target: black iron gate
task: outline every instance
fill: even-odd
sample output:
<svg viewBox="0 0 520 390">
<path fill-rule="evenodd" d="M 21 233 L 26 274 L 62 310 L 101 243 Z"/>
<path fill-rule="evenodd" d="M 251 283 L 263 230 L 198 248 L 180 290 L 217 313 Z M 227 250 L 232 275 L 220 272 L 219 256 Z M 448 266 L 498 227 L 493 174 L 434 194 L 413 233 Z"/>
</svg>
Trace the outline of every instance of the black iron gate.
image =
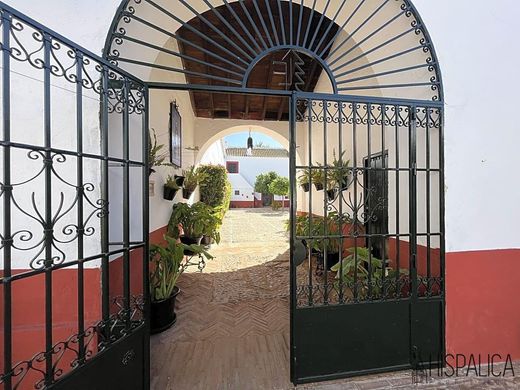
<svg viewBox="0 0 520 390">
<path fill-rule="evenodd" d="M 147 318 L 148 188 L 147 86 L 139 80 L 0 2 L 2 115 L 0 198 L 2 202 L 0 301 L 2 308 L 0 383 L 3 389 L 146 389 L 149 382 L 149 335 Z"/>
<path fill-rule="evenodd" d="M 442 105 L 435 102 L 407 101 L 294 93 L 292 105 L 291 140 L 292 211 L 291 316 L 291 369 L 293 382 L 298 383 L 441 363 L 444 350 L 444 233 Z M 295 155 L 298 147 L 304 164 L 296 166 Z"/>
</svg>

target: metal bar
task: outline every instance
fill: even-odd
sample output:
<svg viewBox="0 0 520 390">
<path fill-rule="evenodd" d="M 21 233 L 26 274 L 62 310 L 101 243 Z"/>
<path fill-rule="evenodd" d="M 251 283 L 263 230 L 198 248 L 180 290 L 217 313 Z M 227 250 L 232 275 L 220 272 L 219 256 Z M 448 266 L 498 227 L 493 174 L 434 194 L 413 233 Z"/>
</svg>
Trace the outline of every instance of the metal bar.
<svg viewBox="0 0 520 390">
<path fill-rule="evenodd" d="M 328 305 L 328 246 L 330 242 L 329 240 L 324 240 L 324 251 L 323 256 L 324 274 L 324 305 Z M 323 139 L 324 161 L 323 165 L 327 166 L 328 149 L 327 118 L 327 100 L 322 100 L 323 108 Z M 325 193 L 324 195 L 324 226 L 324 236 L 328 236 L 329 232 L 328 213 L 328 199 Z M 328 179 L 328 172 L 326 169 L 324 172 L 324 191 L 327 187 Z"/>
<path fill-rule="evenodd" d="M 91 58 L 92 60 L 101 64 L 110 69 L 118 71 L 122 75 L 142 84 L 142 81 L 130 73 L 116 67 L 108 61 L 85 48 L 77 44 L 60 34 L 52 30 L 31 18 L 6 4 L 0 1 L 0 8 L 17 19 L 33 28 L 42 32 L 42 34 L 47 34 L 53 37 L 53 41 L 58 41 L 71 48 L 72 49 L 76 49 L 82 52 L 84 56 Z"/>
<path fill-rule="evenodd" d="M 331 21 L 330 22 L 328 27 L 324 33 L 323 33 L 321 38 L 315 49 L 313 50 L 316 54 L 318 52 L 319 48 L 323 45 L 324 41 L 328 36 L 328 35 L 334 25 L 335 27 L 337 18 L 340 14 L 348 0 L 343 0 L 335 15 Z M 310 49 L 312 50 L 312 46 Z"/>
<path fill-rule="evenodd" d="M 417 266 L 416 262 L 417 228 L 417 197 L 416 174 L 415 168 L 416 166 L 416 106 L 409 106 L 409 166 L 411 169 L 409 176 L 409 215 L 410 251 L 409 255 L 411 264 L 409 265 L 410 271 L 411 287 L 412 291 L 411 298 L 413 301 L 417 300 Z"/>
<path fill-rule="evenodd" d="M 137 16 L 138 15 L 129 14 L 128 17 L 133 19 L 165 35 L 175 39 L 178 41 L 197 49 L 204 53 L 209 55 L 233 67 L 237 68 L 241 70 L 245 70 L 245 68 L 239 64 L 235 62 L 229 60 L 219 55 L 208 50 L 203 47 L 183 38 L 179 35 L 171 32 L 160 27 L 144 19 Z M 117 61 L 118 57 L 114 57 L 107 54 L 107 56 L 110 60 L 112 58 Z M 114 35 L 117 37 L 117 34 Z"/>
<path fill-rule="evenodd" d="M 281 3 L 281 0 L 277 0 L 278 10 L 280 22 L 280 29 L 282 33 L 282 43 L 283 45 L 287 45 L 286 33 L 285 28 L 285 20 Z M 292 18 L 292 14 L 290 14 L 291 19 Z"/>
<path fill-rule="evenodd" d="M 254 56 L 258 56 L 259 52 L 255 51 L 247 42 L 229 22 L 222 15 L 217 8 L 216 8 L 207 0 L 203 0 L 205 4 L 209 7 L 216 16 L 234 35 Z M 259 47 L 257 48 L 261 51 Z"/>
<path fill-rule="evenodd" d="M 45 183 L 45 195 L 44 199 L 45 207 L 44 227 L 45 251 L 45 260 L 44 264 L 45 270 L 45 376 L 44 380 L 46 385 L 52 384 L 54 380 L 53 355 L 52 356 L 53 342 L 53 323 L 52 288 L 53 282 L 52 278 L 53 266 L 53 231 L 52 202 L 52 155 L 50 151 L 45 151 L 45 169 L 44 173 Z M 51 47 L 52 37 L 46 33 L 43 35 L 44 47 L 44 91 L 43 95 L 44 105 L 44 145 L 47 149 L 51 147 L 52 138 L 51 121 Z"/>
<path fill-rule="evenodd" d="M 399 115 L 398 115 L 400 107 L 396 105 L 395 108 L 395 149 L 396 187 L 395 189 L 396 193 L 396 234 L 399 235 L 400 233 L 400 167 L 400 135 L 399 120 L 398 122 Z M 396 252 L 396 285 L 399 289 L 400 271 L 400 241 L 401 240 L 397 239 Z M 398 294 L 400 295 L 400 289 Z"/>
<path fill-rule="evenodd" d="M 308 243 L 309 247 L 308 267 L 309 295 L 309 306 L 314 305 L 313 282 L 312 252 L 312 249 L 315 242 L 312 238 Z M 312 121 L 312 100 L 304 100 L 307 102 L 308 120 L 308 138 L 307 142 L 308 150 L 308 161 L 307 163 L 309 167 L 312 167 Z M 309 237 L 313 235 L 312 225 L 313 207 L 312 203 L 313 203 L 312 189 L 307 193 L 309 194 L 308 207 L 308 217 L 309 227 L 308 231 Z M 312 186 L 312 169 L 303 172 L 309 175 L 309 186 Z"/>
<path fill-rule="evenodd" d="M 212 30 L 215 32 L 229 44 L 237 50 L 243 55 L 250 61 L 253 59 L 248 53 L 239 46 L 219 29 L 212 24 L 209 20 L 199 13 L 184 0 L 177 0 L 182 4 L 194 14 L 197 19 L 202 21 L 205 24 Z M 185 23 L 184 22 L 183 27 L 185 27 L 189 24 Z M 237 57 L 238 60 L 242 57 Z M 206 36 L 206 34 L 202 34 Z"/>
<path fill-rule="evenodd" d="M 338 140 L 339 156 L 340 166 L 343 166 L 343 102 L 337 102 L 338 106 Z M 339 288 L 339 302 L 340 304 L 344 303 L 343 268 L 344 268 L 343 259 L 344 240 L 340 237 L 339 254 L 340 269 Z M 344 232 L 343 213 L 343 205 L 344 201 L 343 192 L 341 184 L 338 186 L 339 192 L 339 197 L 338 195 L 339 203 L 339 232 L 341 236 Z M 327 191 L 327 187 L 324 187 L 324 191 Z M 326 197 L 326 193 L 323 195 Z"/>
<path fill-rule="evenodd" d="M 368 297 L 370 301 L 372 298 L 372 279 L 373 273 L 372 252 L 371 232 L 369 228 L 365 233 L 368 235 L 367 242 L 369 261 L 368 284 Z M 367 122 L 367 150 L 368 154 L 367 159 L 367 166 L 371 167 L 372 163 L 371 138 L 371 109 L 372 105 L 368 103 L 367 107 L 368 111 Z M 370 188 L 365 188 L 365 195 L 366 193 L 365 203 L 366 203 L 365 207 L 368 207 L 368 213 L 365 214 L 370 215 L 371 211 L 372 213 L 371 203 Z M 368 169 L 365 174 L 367 175 L 367 187 L 370 185 L 371 169 Z M 368 223 L 365 227 L 369 227 Z"/>
<path fill-rule="evenodd" d="M 270 5 L 270 1 L 272 0 L 264 0 L 268 13 L 269 18 L 271 23 L 271 25 L 275 39 L 276 43 L 276 45 L 280 46 L 280 41 L 276 27 L 272 11 Z"/>
<path fill-rule="evenodd" d="M 335 35 L 324 48 L 319 55 L 319 57 L 324 57 L 324 55 L 332 46 L 334 44 L 341 33 L 341 32 L 345 31 L 345 28 L 347 25 L 354 17 L 357 13 L 360 8 L 362 7 L 366 0 L 362 0 L 358 5 L 353 11 L 343 24 L 338 30 Z"/>
<path fill-rule="evenodd" d="M 253 28 L 258 37 L 259 37 L 261 42 L 265 49 L 266 50 L 269 48 L 264 39 L 252 17 L 247 8 L 244 4 L 243 0 L 239 0 L 239 3 L 250 24 Z"/>
<path fill-rule="evenodd" d="M 398 14 L 373 31 L 373 32 L 360 41 L 358 42 L 352 47 L 346 51 L 341 54 L 342 55 L 333 61 L 336 62 L 341 58 L 343 58 L 347 56 L 366 42 L 374 36 L 376 35 L 387 27 L 395 21 L 404 14 L 405 14 L 406 11 L 402 11 L 402 12 Z M 352 38 L 351 34 L 347 39 L 347 40 Z"/>
<path fill-rule="evenodd" d="M 302 24 L 303 15 L 304 7 L 304 0 L 301 0 L 301 2 L 299 12 L 298 23 L 297 34 L 296 38 L 295 45 L 300 45 L 300 39 Z"/>
<path fill-rule="evenodd" d="M 62 154 L 68 156 L 75 156 L 78 154 L 74 151 L 67 150 L 56 148 L 46 148 L 43 146 L 32 145 L 20 143 L 0 141 L 0 146 L 7 147 L 44 152 L 48 150 L 53 154 Z M 105 157 L 93 154 L 87 153 L 83 153 L 82 155 L 84 158 L 107 161 L 121 166 L 126 162 L 122 159 L 113 157 Z M 134 160 L 130 160 L 129 163 L 132 167 L 140 167 L 144 164 Z"/>
<path fill-rule="evenodd" d="M 269 42 L 270 47 L 274 47 L 274 44 L 269 31 L 266 24 L 262 13 L 259 8 L 257 1 L 258 0 L 252 0 L 252 2 L 258 16 L 263 29 Z"/>
<path fill-rule="evenodd" d="M 192 32 L 204 40 L 213 45 L 237 60 L 247 65 L 249 63 L 243 59 L 233 52 L 221 45 L 217 42 L 190 25 L 169 11 L 152 0 L 144 0 L 149 4 L 163 13 L 170 18 L 179 23 L 184 27 Z M 184 1 L 180 0 L 178 1 Z"/>
<path fill-rule="evenodd" d="M 263 50 L 260 46 L 257 41 L 251 34 L 245 25 L 242 20 L 232 7 L 229 4 L 227 0 L 224 0 L 225 5 L 228 10 L 233 16 L 240 26 L 243 31 L 253 43 L 256 47 L 259 53 Z"/>
<path fill-rule="evenodd" d="M 5 277 L 0 280 L 0 284 L 4 284 L 8 282 L 11 282 L 24 279 L 35 276 L 40 275 L 45 273 L 45 269 L 39 269 L 31 271 L 22 273 L 18 273 L 9 277 Z M 102 253 L 96 255 L 90 256 L 80 260 L 69 261 L 53 266 L 54 271 L 70 267 L 77 266 L 82 262 L 83 263 L 91 262 L 95 260 L 98 260 L 106 254 Z M 124 249 L 117 249 L 119 250 L 114 250 L 107 253 L 108 257 L 118 255 L 124 253 Z M 130 250 L 141 249 L 144 245 L 144 243 L 134 245 L 130 246 Z"/>
<path fill-rule="evenodd" d="M 313 3 L 307 24 L 306 33 L 305 31 L 304 39 L 302 45 L 304 47 L 306 47 L 308 37 L 312 26 L 313 18 L 315 13 L 315 9 L 317 0 L 314 0 Z"/>
<path fill-rule="evenodd" d="M 149 137 L 149 130 L 150 94 L 147 86 L 144 86 L 144 102 L 145 106 L 143 115 L 142 134 L 142 159 L 144 163 L 142 170 L 142 225 L 143 255 L 143 285 L 144 311 L 143 315 L 146 329 L 148 332 L 150 328 L 150 297 L 149 274 L 149 185 L 148 187 L 149 179 L 149 147 L 148 143 Z M 150 341 L 149 337 L 144 337 L 144 374 L 145 390 L 150 389 Z"/>
<path fill-rule="evenodd" d="M 371 13 L 352 33 L 349 33 L 347 37 L 338 45 L 336 47 L 329 55 L 330 58 L 337 52 L 365 26 L 373 17 L 377 15 L 380 11 L 390 0 L 384 0 L 384 2 L 376 8 L 376 10 Z M 330 62 L 330 67 L 345 55 L 349 53 L 353 49 L 349 49 L 351 50 L 346 52 L 340 56 Z"/>
<path fill-rule="evenodd" d="M 125 35 L 120 35 L 121 37 L 130 42 L 132 42 L 138 45 L 154 49 L 160 52 L 174 56 L 188 61 L 192 61 L 202 65 L 222 71 L 239 77 L 243 77 L 245 73 L 236 72 L 228 68 L 223 67 L 210 62 L 198 59 L 198 58 L 182 54 L 172 50 L 152 44 L 148 42 L 140 40 L 140 39 Z M 244 68 L 237 66 L 235 62 L 232 66 L 236 66 L 237 68 L 245 70 Z M 117 57 L 113 57 L 116 61 L 119 60 Z M 210 50 L 205 50 L 208 52 Z"/>
<path fill-rule="evenodd" d="M 329 99 L 329 101 L 341 101 L 350 103 L 373 104 L 384 104 L 393 105 L 397 104 L 405 106 L 410 105 L 420 105 L 425 107 L 438 108 L 442 108 L 444 104 L 442 102 L 429 100 L 420 100 L 396 98 L 386 98 L 351 95 L 333 95 L 320 93 L 300 92 L 299 93 L 300 98 L 321 99 Z"/>
<path fill-rule="evenodd" d="M 352 103 L 352 108 L 353 112 L 352 117 L 352 142 L 354 166 L 357 166 L 357 119 L 358 115 L 357 108 L 358 105 L 356 103 Z M 358 234 L 354 238 L 354 285 L 353 294 L 354 302 L 358 302 Z M 354 216 L 354 223 L 356 226 L 359 224 L 358 211 L 358 196 L 357 169 L 354 167 L 352 171 L 354 184 L 354 208 L 353 212 Z"/>
<path fill-rule="evenodd" d="M 294 91 L 290 100 L 291 105 L 290 114 L 290 164 L 290 185 L 291 189 L 290 194 L 290 216 L 291 220 L 290 243 L 291 248 L 290 281 L 290 308 L 290 343 L 291 347 L 290 352 L 290 375 L 293 382 L 296 380 L 296 373 L 295 360 L 296 352 L 295 348 L 294 331 L 295 324 L 294 315 L 297 309 L 296 292 L 297 287 L 296 274 L 296 267 L 294 263 L 295 247 L 295 233 L 296 229 L 295 222 L 295 217 L 297 210 L 296 183 L 295 170 L 296 162 L 296 108 L 297 96 Z"/>
<path fill-rule="evenodd" d="M 428 87 L 434 86 L 438 86 L 438 83 L 434 82 L 430 82 L 426 83 L 417 83 L 397 84 L 381 85 L 353 87 L 343 88 L 338 88 L 338 91 L 355 91 L 362 90 L 383 89 L 404 88 L 430 86 Z"/>
<path fill-rule="evenodd" d="M 327 2 L 319 20 L 318 24 L 314 29 L 314 33 L 310 42 L 308 46 L 307 46 L 309 50 L 313 51 L 312 48 L 318 33 L 323 23 L 324 18 L 327 11 L 331 2 L 330 0 L 327 0 Z M 312 24 L 312 19 L 311 22 Z"/>
<path fill-rule="evenodd" d="M 123 229 L 123 240 L 124 244 L 123 263 L 123 279 L 124 313 L 125 329 L 130 330 L 130 301 L 131 297 L 130 290 L 130 253 L 128 248 L 130 244 L 130 168 L 127 161 L 123 168 Z M 129 124 L 130 120 L 129 107 L 129 91 L 130 85 L 126 78 L 123 85 L 123 100 L 124 104 L 123 111 L 123 127 L 122 131 L 123 135 L 123 159 L 128 161 L 130 157 L 130 133 Z"/>
<path fill-rule="evenodd" d="M 77 286 L 78 290 L 77 301 L 78 306 L 77 310 L 78 314 L 78 360 L 79 364 L 85 363 L 86 354 L 83 335 L 85 330 L 84 325 L 84 265 L 82 261 L 84 254 L 84 220 L 83 216 L 84 210 L 84 206 L 83 159 L 83 87 L 82 83 L 83 79 L 83 56 L 81 52 L 76 51 L 77 62 L 76 69 L 76 131 L 77 153 L 77 169 L 76 178 L 77 182 L 76 186 L 77 192 L 77 257 L 79 261 L 77 269 L 78 275 Z"/>
<path fill-rule="evenodd" d="M 294 19 L 293 14 L 293 0 L 290 0 L 288 1 L 289 5 L 289 24 L 290 30 L 289 41 L 290 45 L 294 45 L 293 38 L 294 33 L 293 29 L 294 29 L 293 23 Z"/>
<path fill-rule="evenodd" d="M 386 169 L 385 153 L 386 143 L 386 130 L 385 120 L 386 110 L 386 105 L 383 104 L 381 107 L 382 116 L 381 123 L 381 152 L 382 168 L 383 202 L 383 215 L 386 216 L 388 212 L 388 200 L 387 202 L 388 192 L 387 184 L 386 180 L 388 172 Z M 382 265 L 382 299 L 385 300 L 387 291 L 385 287 L 386 269 L 386 238 L 382 238 L 382 251 L 381 255 Z M 387 218 L 383 221 L 386 225 L 384 231 L 388 232 L 388 222 Z"/>
<path fill-rule="evenodd" d="M 338 85 L 350 83 L 385 76 L 394 74 L 403 73 L 409 71 L 425 68 L 432 66 L 431 64 L 427 63 L 425 64 L 417 65 L 399 69 L 383 72 L 355 78 L 351 79 L 337 81 Z"/>
<path fill-rule="evenodd" d="M 3 130 L 2 137 L 3 141 L 10 142 L 11 136 L 11 81 L 10 34 L 12 18 L 9 12 L 5 11 L 1 14 L 2 20 L 2 113 Z M 3 190 L 4 188 L 3 200 L 3 279 L 11 278 L 12 272 L 11 255 L 12 257 L 12 248 L 11 203 L 12 190 L 11 179 L 11 148 L 8 146 L 3 146 Z M 3 353 L 4 375 L 3 379 L 5 390 L 12 390 L 12 285 L 9 279 L 3 285 Z"/>
<path fill-rule="evenodd" d="M 340 65 L 333 70 L 332 69 L 333 73 L 337 72 L 337 71 L 378 50 L 411 33 L 415 31 L 415 29 L 411 28 L 402 33 L 395 36 L 377 46 L 373 48 L 368 50 L 362 54 Z M 363 65 L 363 67 L 356 68 L 336 75 L 336 77 L 341 77 L 347 74 L 352 73 L 358 70 L 366 68 L 385 61 L 391 59 L 396 58 L 419 49 L 423 49 L 425 45 L 419 45 L 414 47 L 392 55 L 382 59 Z"/>
<path fill-rule="evenodd" d="M 426 212 L 427 254 L 427 296 L 430 296 L 432 287 L 431 282 L 431 240 L 430 236 L 431 230 L 431 192 L 431 186 L 430 182 L 431 178 L 430 169 L 431 162 L 430 161 L 431 156 L 430 143 L 430 137 L 431 133 L 430 128 L 429 115 L 430 113 L 428 108 L 425 108 L 426 114 L 426 127 L 425 131 L 426 141 L 426 205 Z"/>
<path fill-rule="evenodd" d="M 110 268 L 108 252 L 109 252 L 109 165 L 107 160 L 103 160 L 101 166 L 101 197 L 104 209 L 102 214 L 101 223 L 101 250 L 103 254 L 101 263 L 102 313 L 102 318 L 106 340 L 110 340 L 110 299 L 109 295 L 110 291 Z M 109 86 L 109 71 L 107 67 L 103 67 L 102 73 L 101 110 L 101 151 L 103 157 L 109 157 L 109 124 L 108 115 L 109 97 L 108 92 Z"/>
<path fill-rule="evenodd" d="M 242 80 L 232 79 L 207 74 L 198 72 L 191 71 L 180 68 L 176 68 L 154 63 L 150 63 L 131 59 L 122 57 L 117 58 L 117 62 L 118 61 L 140 66 L 149 67 L 157 69 L 164 70 L 172 72 L 180 73 L 188 75 L 195 76 L 212 80 L 217 80 L 232 84 L 239 85 L 242 83 Z"/>
</svg>

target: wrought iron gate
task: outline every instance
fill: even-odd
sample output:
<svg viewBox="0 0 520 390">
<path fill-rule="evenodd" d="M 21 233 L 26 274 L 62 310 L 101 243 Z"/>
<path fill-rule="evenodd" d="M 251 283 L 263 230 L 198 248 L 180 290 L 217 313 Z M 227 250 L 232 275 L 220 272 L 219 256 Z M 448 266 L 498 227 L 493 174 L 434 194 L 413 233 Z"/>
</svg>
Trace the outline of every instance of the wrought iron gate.
<svg viewBox="0 0 520 390">
<path fill-rule="evenodd" d="M 291 301 L 291 370 L 293 382 L 298 383 L 440 363 L 444 352 L 444 230 L 442 105 L 437 102 L 428 102 L 294 93 L 292 102 L 291 141 L 292 228 Z M 296 166 L 296 149 L 302 148 L 303 164 Z M 377 223 L 380 229 L 370 229 Z M 379 156 L 377 163 L 370 162 Z"/>
<path fill-rule="evenodd" d="M 147 319 L 148 185 L 147 87 L 139 80 L 0 2 L 0 20 L 2 59 L 2 117 L 0 197 L 2 201 L 1 258 L 0 288 L 2 311 L 2 355 L 0 383 L 5 390 L 38 388 L 69 389 L 146 389 L 149 381 L 149 335 Z"/>
</svg>

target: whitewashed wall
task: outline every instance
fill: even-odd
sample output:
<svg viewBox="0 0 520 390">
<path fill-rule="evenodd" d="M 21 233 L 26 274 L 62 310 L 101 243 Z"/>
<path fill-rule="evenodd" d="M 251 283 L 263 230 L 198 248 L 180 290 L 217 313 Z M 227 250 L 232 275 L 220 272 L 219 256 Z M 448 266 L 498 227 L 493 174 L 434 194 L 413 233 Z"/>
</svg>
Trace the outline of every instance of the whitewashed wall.
<svg viewBox="0 0 520 390">
<path fill-rule="evenodd" d="M 283 177 L 289 177 L 289 158 L 271 158 L 249 157 L 239 157 L 227 156 L 227 161 L 237 161 L 239 164 L 239 172 L 251 186 L 254 186 L 257 176 L 263 173 L 273 171 Z"/>
</svg>

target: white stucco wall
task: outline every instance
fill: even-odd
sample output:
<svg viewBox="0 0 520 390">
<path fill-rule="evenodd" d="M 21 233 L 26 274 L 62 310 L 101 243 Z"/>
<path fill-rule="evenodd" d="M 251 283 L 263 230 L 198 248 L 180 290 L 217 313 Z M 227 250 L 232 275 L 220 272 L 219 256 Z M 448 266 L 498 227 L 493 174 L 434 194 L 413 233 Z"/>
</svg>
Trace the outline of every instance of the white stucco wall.
<svg viewBox="0 0 520 390">
<path fill-rule="evenodd" d="M 447 249 L 451 251 L 520 247 L 520 239 L 517 226 L 520 219 L 520 208 L 516 205 L 520 195 L 520 181 L 514 179 L 511 172 L 518 165 L 517 146 L 520 142 L 519 124 L 514 115 L 517 111 L 520 82 L 514 75 L 520 59 L 516 39 L 520 32 L 518 21 L 520 6 L 515 0 L 497 0 L 492 3 L 467 0 L 449 1 L 414 0 L 416 5 L 429 29 L 439 57 L 444 79 L 446 107 L 445 130 L 446 154 L 446 205 Z M 5 0 L 8 4 L 26 13 L 57 31 L 97 53 L 101 52 L 109 25 L 119 3 L 115 0 L 51 0 L 44 2 L 29 0 Z M 93 120 L 99 115 L 94 107 L 85 116 Z M 166 204 L 160 214 L 167 209 Z M 501 209 L 495 205 L 505 205 Z"/>
<path fill-rule="evenodd" d="M 241 157 L 227 156 L 227 161 L 237 161 L 239 164 L 239 172 L 251 186 L 254 186 L 257 176 L 263 173 L 273 171 L 283 177 L 289 177 L 289 158 L 271 158 L 249 157 Z"/>
</svg>

